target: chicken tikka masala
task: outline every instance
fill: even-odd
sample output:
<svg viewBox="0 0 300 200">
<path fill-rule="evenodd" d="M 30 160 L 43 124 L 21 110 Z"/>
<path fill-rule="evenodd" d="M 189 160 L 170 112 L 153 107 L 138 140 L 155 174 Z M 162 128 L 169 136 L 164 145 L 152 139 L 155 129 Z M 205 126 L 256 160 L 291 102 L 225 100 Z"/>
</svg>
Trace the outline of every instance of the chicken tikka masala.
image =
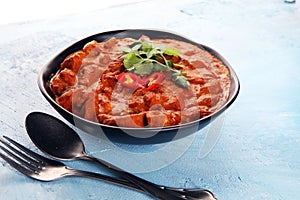
<svg viewBox="0 0 300 200">
<path fill-rule="evenodd" d="M 145 35 L 138 39 L 128 38 L 113 38 L 102 42 L 92 41 L 88 43 L 80 50 L 71 54 L 61 63 L 59 71 L 50 79 L 50 86 L 57 103 L 67 110 L 85 119 L 103 124 L 124 127 L 163 127 L 187 123 L 210 115 L 224 105 L 228 101 L 230 82 L 230 76 L 228 68 L 216 57 L 195 45 L 185 42 L 172 39 L 151 39 Z"/>
</svg>

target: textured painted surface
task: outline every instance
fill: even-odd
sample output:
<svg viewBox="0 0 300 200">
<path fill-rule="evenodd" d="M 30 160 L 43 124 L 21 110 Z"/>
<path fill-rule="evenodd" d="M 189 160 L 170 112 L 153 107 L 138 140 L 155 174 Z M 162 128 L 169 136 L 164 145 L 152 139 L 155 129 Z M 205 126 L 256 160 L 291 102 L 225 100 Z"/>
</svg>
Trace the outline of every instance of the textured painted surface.
<svg viewBox="0 0 300 200">
<path fill-rule="evenodd" d="M 176 187 L 204 187 L 213 191 L 219 199 L 231 200 L 240 199 L 264 199 L 268 200 L 297 199 L 300 186 L 300 61 L 300 10 L 299 1 L 295 4 L 287 4 L 280 0 L 263 1 L 259 0 L 248 1 L 226 0 L 210 1 L 206 0 L 170 1 L 147 1 L 142 3 L 117 7 L 53 19 L 0 26 L 0 134 L 10 136 L 37 151 L 25 132 L 24 125 L 24 117 L 31 111 L 44 111 L 59 117 L 42 96 L 37 87 L 37 74 L 41 66 L 59 51 L 81 38 L 89 35 L 107 30 L 130 28 L 153 28 L 173 31 L 213 48 L 222 54 L 236 70 L 241 82 L 241 92 L 233 106 L 218 120 L 208 127 L 185 139 L 166 144 L 148 145 L 136 145 L 114 144 L 79 131 L 87 147 L 88 152 L 98 156 L 153 182 Z M 2 160 L 0 160 L 0 199 L 150 199 L 148 196 L 126 189 L 98 181 L 80 178 L 68 178 L 53 182 L 43 183 L 28 178 L 18 173 Z M 100 171 L 97 166 L 82 162 L 67 162 L 66 164 L 76 168 Z M 182 153 L 169 164 L 168 159 L 173 152 L 182 148 Z M 208 142 L 212 148 L 206 155 L 203 144 Z M 162 152 L 156 157 L 147 158 L 154 152 Z"/>
</svg>

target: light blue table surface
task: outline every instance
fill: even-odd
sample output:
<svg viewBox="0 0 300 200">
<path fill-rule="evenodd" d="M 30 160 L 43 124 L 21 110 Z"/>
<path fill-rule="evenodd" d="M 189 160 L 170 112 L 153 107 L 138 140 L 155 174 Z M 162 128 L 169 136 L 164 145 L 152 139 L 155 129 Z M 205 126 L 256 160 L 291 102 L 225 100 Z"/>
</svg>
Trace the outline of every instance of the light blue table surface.
<svg viewBox="0 0 300 200">
<path fill-rule="evenodd" d="M 241 83 L 241 91 L 236 101 L 226 112 L 207 127 L 188 137 L 168 143 L 143 145 L 118 144 L 78 131 L 86 146 L 87 151 L 97 157 L 102 158 L 145 179 L 164 185 L 176 187 L 202 187 L 211 190 L 221 200 L 253 199 L 276 200 L 299 200 L 300 184 L 300 10 L 299 2 L 290 5 L 281 0 L 241 0 L 201 0 L 177 1 L 173 0 L 163 1 L 154 0 L 135 4 L 125 5 L 49 19 L 0 26 L 0 134 L 10 136 L 35 151 L 40 152 L 31 142 L 25 131 L 24 122 L 26 115 L 32 111 L 43 111 L 62 119 L 41 94 L 37 85 L 37 74 L 41 67 L 57 53 L 78 40 L 93 34 L 109 30 L 133 28 L 162 29 L 183 35 L 197 42 L 211 47 L 223 55 L 236 71 Z M 0 199 L 129 199 L 152 199 L 147 195 L 99 181 L 81 178 L 67 178 L 52 182 L 40 182 L 29 178 L 17 172 L 0 158 Z M 64 162 L 71 167 L 99 172 L 98 166 L 85 162 Z"/>
</svg>

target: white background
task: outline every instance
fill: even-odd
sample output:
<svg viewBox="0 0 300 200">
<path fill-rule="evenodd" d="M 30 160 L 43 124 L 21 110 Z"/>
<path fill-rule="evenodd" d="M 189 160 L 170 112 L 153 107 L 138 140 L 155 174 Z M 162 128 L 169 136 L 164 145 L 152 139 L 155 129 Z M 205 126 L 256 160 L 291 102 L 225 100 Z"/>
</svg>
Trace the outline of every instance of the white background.
<svg viewBox="0 0 300 200">
<path fill-rule="evenodd" d="M 117 5 L 140 2 L 144 0 L 87 0 L 51 0 L 47 1 L 41 0 L 6 0 L 0 7 L 0 24 L 7 24 L 11 23 L 24 22 L 28 21 L 60 16 L 68 14 L 83 12 L 95 10 Z"/>
</svg>

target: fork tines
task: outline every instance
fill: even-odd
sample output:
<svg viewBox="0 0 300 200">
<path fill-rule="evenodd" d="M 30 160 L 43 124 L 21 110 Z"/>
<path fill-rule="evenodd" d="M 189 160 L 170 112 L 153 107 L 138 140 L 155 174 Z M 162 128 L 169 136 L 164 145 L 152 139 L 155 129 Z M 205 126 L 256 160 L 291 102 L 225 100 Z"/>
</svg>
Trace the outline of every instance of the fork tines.
<svg viewBox="0 0 300 200">
<path fill-rule="evenodd" d="M 1 149 L 4 153 L 0 152 L 0 157 L 4 159 L 6 161 L 13 167 L 22 173 L 28 176 L 33 173 L 38 173 L 39 165 L 41 163 L 33 159 L 39 157 L 39 155 L 30 150 L 6 136 L 2 136 L 9 142 L 7 142 L 0 138 L 0 143 L 1 143 L 0 147 Z"/>
</svg>

